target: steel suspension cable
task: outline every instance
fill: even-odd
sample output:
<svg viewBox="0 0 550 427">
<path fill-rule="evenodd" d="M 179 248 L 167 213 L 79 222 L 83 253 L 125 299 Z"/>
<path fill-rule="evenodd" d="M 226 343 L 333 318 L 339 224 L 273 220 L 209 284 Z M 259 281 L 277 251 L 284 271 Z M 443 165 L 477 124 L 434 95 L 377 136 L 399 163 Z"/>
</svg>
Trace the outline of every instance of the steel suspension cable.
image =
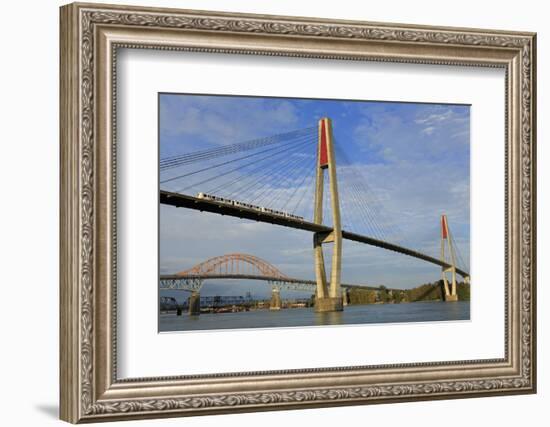
<svg viewBox="0 0 550 427">
<path fill-rule="evenodd" d="M 390 232 L 399 235 L 399 231 L 391 224 L 386 227 L 382 227 L 375 218 L 381 215 L 379 207 L 382 205 L 376 197 L 372 195 L 372 192 L 366 182 L 365 178 L 349 160 L 343 150 L 339 149 L 338 152 L 348 166 L 347 168 L 353 176 L 351 187 L 351 189 L 354 189 L 358 199 L 363 207 L 367 216 L 370 220 L 371 227 L 376 228 L 384 239 L 385 240 L 389 239 L 384 229 L 388 228 Z M 372 199 L 373 208 L 371 209 L 370 205 L 366 204 L 365 198 L 359 195 L 363 193 L 369 195 L 369 199 Z"/>
<path fill-rule="evenodd" d="M 189 189 L 212 181 L 228 175 L 246 167 L 254 163 L 255 162 L 250 162 L 246 164 L 239 166 L 221 174 L 214 176 L 178 190 L 176 192 L 184 191 Z M 286 150 L 282 150 L 274 153 L 271 153 L 261 159 L 264 160 L 272 157 L 285 151 Z M 300 143 L 300 146 L 304 144 L 308 141 Z"/>
<path fill-rule="evenodd" d="M 315 177 L 316 173 L 316 168 L 314 167 L 310 173 L 309 177 L 306 184 L 305 188 L 312 188 L 311 192 L 313 195 L 313 178 Z M 310 192 L 306 190 L 302 195 L 301 200 L 300 198 L 294 207 L 291 212 L 295 215 L 297 213 L 299 208 L 305 197 L 305 196 Z M 303 217 L 306 217 L 306 214 L 304 213 Z"/>
<path fill-rule="evenodd" d="M 291 196 L 287 201 L 282 207 L 281 210 L 285 211 L 284 210 L 290 202 L 295 196 L 299 188 L 301 188 L 309 174 L 310 173 L 305 173 L 301 181 L 298 186 L 295 187 L 294 191 Z M 308 165 L 311 174 L 311 171 L 315 171 L 315 166 L 317 162 L 317 158 L 313 156 L 313 163 Z M 308 170 L 306 167 L 306 171 Z"/>
<path fill-rule="evenodd" d="M 375 216 L 370 207 L 367 201 L 363 195 L 364 192 L 352 181 L 349 185 L 350 193 L 352 197 L 356 203 L 360 208 L 360 214 L 365 222 L 365 224 L 377 237 L 381 239 L 385 239 L 385 234 L 382 228 L 378 223 Z"/>
<path fill-rule="evenodd" d="M 247 141 L 215 148 L 193 152 L 175 156 L 167 157 L 160 160 L 161 170 L 179 166 L 185 164 L 204 160 L 245 151 L 252 149 L 261 147 L 304 135 L 316 130 L 316 126 L 302 129 L 262 138 Z"/>
<path fill-rule="evenodd" d="M 246 159 L 278 149 L 295 143 L 295 141 L 291 141 L 284 144 L 280 146 L 273 147 L 257 152 L 233 159 L 229 160 L 202 168 L 197 170 L 165 179 L 160 181 L 161 185 L 162 184 L 183 178 L 207 171 L 233 163 L 242 160 Z"/>
<path fill-rule="evenodd" d="M 241 190 L 237 189 L 230 193 L 230 197 L 240 192 L 250 192 L 250 190 L 254 190 L 255 194 L 262 190 L 273 182 L 273 179 L 277 177 L 281 173 L 283 173 L 290 168 L 296 166 L 301 160 L 297 158 L 281 168 L 280 168 L 275 172 L 267 168 L 264 173 L 260 175 L 256 181 L 254 181 Z M 300 149 L 305 147 L 296 147 L 299 148 L 289 155 L 298 153 Z M 284 153 L 283 158 L 288 158 L 289 153 L 288 151 Z"/>
<path fill-rule="evenodd" d="M 337 151 L 346 166 L 343 170 L 345 174 L 348 170 L 348 176 L 350 173 L 354 176 L 350 177 L 350 181 L 345 187 L 349 189 L 349 193 L 354 200 L 354 204 L 360 208 L 358 212 L 365 222 L 364 225 L 378 238 L 384 239 L 384 234 L 381 228 L 378 224 L 373 213 L 369 205 L 361 194 L 370 194 L 366 192 L 358 186 L 358 182 L 360 182 L 362 178 L 357 173 L 353 166 L 341 148 L 337 145 Z"/>
<path fill-rule="evenodd" d="M 460 251 L 458 247 L 455 242 L 453 234 L 452 234 L 449 229 L 449 234 L 451 238 L 451 241 L 456 253 L 458 260 L 461 264 L 459 264 L 459 268 L 464 269 L 466 270 L 466 266 L 468 271 L 469 269 L 469 265 L 465 263 Z"/>
<path fill-rule="evenodd" d="M 381 218 L 385 217 L 384 212 L 384 207 L 382 203 L 378 199 L 375 194 L 367 183 L 366 179 L 360 171 L 355 172 L 359 180 L 357 186 L 359 191 L 367 193 L 372 200 L 372 211 L 371 209 L 373 219 L 377 222 L 377 218 Z M 384 221 L 383 225 L 379 225 L 380 228 L 388 231 L 384 231 L 385 233 L 389 232 L 397 235 L 401 235 L 401 231 L 397 229 L 393 223 L 388 223 Z"/>
<path fill-rule="evenodd" d="M 253 169 L 248 172 L 248 176 L 244 179 L 240 176 L 229 182 L 220 184 L 215 188 L 207 192 L 210 194 L 215 194 L 220 191 L 232 186 L 237 183 L 242 184 L 237 190 L 230 193 L 231 194 L 241 191 L 243 192 L 247 191 L 257 184 L 259 180 L 271 175 L 272 173 L 266 166 L 260 163 Z M 270 164 L 273 163 L 273 164 L 281 158 L 286 158 L 289 153 L 293 153 L 295 151 L 299 151 L 302 147 L 298 146 L 289 148 L 289 150 L 284 152 L 279 156 L 273 159 L 271 159 Z M 258 170 L 263 170 L 263 173 L 258 175 L 254 175 Z"/>
<path fill-rule="evenodd" d="M 314 127 L 310 127 L 281 134 L 278 134 L 246 141 L 212 148 L 174 156 L 166 157 L 160 160 L 160 163 L 165 164 L 176 161 L 182 161 L 186 160 L 193 161 L 201 160 L 205 157 L 229 154 L 243 150 L 256 148 L 262 145 L 263 142 L 275 142 L 280 141 L 305 134 L 314 130 Z"/>
<path fill-rule="evenodd" d="M 357 187 L 352 179 L 345 187 L 353 202 L 354 207 L 357 208 L 357 212 L 359 216 L 363 221 L 366 228 L 369 232 L 368 234 L 373 234 L 377 238 L 383 238 L 383 233 L 380 227 L 377 223 L 373 217 L 369 207 L 364 197 L 361 195 L 361 191 Z"/>
<path fill-rule="evenodd" d="M 289 177 L 293 174 L 295 170 L 301 171 L 304 167 L 304 163 L 302 158 L 298 158 L 294 165 L 302 165 L 297 168 L 293 166 L 289 167 L 284 170 L 278 170 L 273 177 L 274 179 L 270 180 L 267 184 L 273 184 L 273 182 L 282 183 L 289 183 Z M 273 185 L 264 189 L 261 193 L 256 195 L 253 199 L 259 203 L 262 202 L 269 196 L 269 190 L 273 191 Z M 272 199 L 272 203 L 279 199 L 277 196 Z"/>
<path fill-rule="evenodd" d="M 297 168 L 294 172 L 298 177 L 301 176 L 302 171 L 307 171 L 309 167 L 311 162 L 307 163 L 306 161 L 300 161 L 301 166 Z M 293 174 L 282 174 L 282 180 L 278 182 L 288 184 L 291 186 L 295 178 L 290 178 Z M 273 204 L 273 206 L 277 206 L 276 203 L 280 201 L 285 194 L 286 189 L 285 187 L 284 191 L 279 191 L 279 194 L 275 195 L 271 201 Z M 265 200 L 265 196 L 260 199 L 262 202 Z M 312 158 L 313 162 L 315 162 L 316 158 Z M 288 203 L 289 199 L 287 201 L 283 206 L 284 206 Z M 297 186 L 293 194 L 298 188 Z M 280 210 L 284 210 L 281 206 Z M 310 165 L 313 166 L 313 164 Z M 278 189 L 281 190 L 281 188 Z"/>
</svg>

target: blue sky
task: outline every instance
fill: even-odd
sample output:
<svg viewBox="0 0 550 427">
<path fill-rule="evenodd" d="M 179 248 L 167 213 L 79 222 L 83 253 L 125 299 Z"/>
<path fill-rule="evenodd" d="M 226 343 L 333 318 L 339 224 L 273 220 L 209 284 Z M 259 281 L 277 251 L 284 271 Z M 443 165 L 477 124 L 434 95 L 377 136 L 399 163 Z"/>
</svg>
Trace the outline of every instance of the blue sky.
<svg viewBox="0 0 550 427">
<path fill-rule="evenodd" d="M 365 101 L 355 101 L 160 94 L 160 158 L 236 143 L 313 126 L 324 116 L 332 118 L 335 141 L 362 175 L 378 202 L 380 220 L 399 232 L 391 238 L 397 242 L 435 256 L 439 247 L 439 215 L 447 213 L 455 240 L 464 259 L 469 261 L 470 223 L 470 165 L 469 106 Z M 290 276 L 314 279 L 310 233 L 276 226 L 164 206 L 160 210 L 160 273 L 172 273 L 186 269 L 208 258 L 230 252 L 242 252 L 254 254 L 270 262 Z M 437 267 L 411 258 L 345 240 L 343 248 L 343 281 L 347 283 L 362 283 L 407 288 L 439 279 L 441 273 Z M 207 282 L 202 291 L 204 295 L 239 295 L 249 290 L 258 297 L 268 295 L 266 283 Z M 358 208 L 347 206 L 347 216 L 352 218 Z"/>
</svg>

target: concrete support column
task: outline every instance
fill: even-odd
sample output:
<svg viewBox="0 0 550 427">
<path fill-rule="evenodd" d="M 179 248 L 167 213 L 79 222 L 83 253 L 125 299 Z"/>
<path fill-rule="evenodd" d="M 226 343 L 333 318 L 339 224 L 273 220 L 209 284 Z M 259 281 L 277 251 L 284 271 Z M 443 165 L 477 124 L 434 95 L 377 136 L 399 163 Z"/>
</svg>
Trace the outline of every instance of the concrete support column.
<svg viewBox="0 0 550 427">
<path fill-rule="evenodd" d="M 270 305 L 270 310 L 280 310 L 282 305 L 281 302 L 280 291 L 277 287 L 272 287 L 272 293 Z"/>
<path fill-rule="evenodd" d="M 314 311 L 317 312 L 343 311 L 343 302 L 342 297 L 331 298 L 330 296 L 325 298 L 316 298 L 315 304 Z"/>
<path fill-rule="evenodd" d="M 444 298 L 446 302 L 451 302 L 458 301 L 456 277 L 456 258 L 454 248 L 452 244 L 451 235 L 448 225 L 448 221 L 446 215 L 441 215 L 441 261 L 450 264 L 450 266 L 442 266 L 442 277 L 444 284 L 444 289 L 445 293 Z M 449 285 L 447 277 L 447 273 L 451 273 L 451 287 L 449 290 Z M 446 245 L 449 252 L 450 260 L 448 261 L 445 255 L 445 251 Z"/>
<path fill-rule="evenodd" d="M 452 278 L 451 295 L 453 296 L 457 296 L 457 289 L 456 272 L 454 266 L 453 269 L 452 274 Z"/>
<path fill-rule="evenodd" d="M 449 285 L 448 282 L 445 272 L 445 270 L 442 271 L 442 275 L 444 290 L 444 294 L 445 298 L 450 295 Z"/>
<path fill-rule="evenodd" d="M 326 124 L 325 128 L 326 134 L 326 140 L 328 159 L 328 169 L 332 218 L 333 225 L 332 240 L 333 246 L 332 253 L 331 273 L 329 295 L 332 299 L 341 297 L 341 269 L 342 247 L 342 239 L 339 197 L 336 172 L 336 163 L 332 130 L 332 125 L 330 119 L 326 119 Z"/>
<path fill-rule="evenodd" d="M 314 223 L 322 224 L 323 201 L 325 169 L 328 170 L 333 229 L 331 233 L 315 233 L 313 238 L 314 256 L 314 263 L 317 286 L 315 305 L 315 311 L 319 312 L 326 311 L 343 311 L 343 302 L 341 292 L 341 272 L 342 238 L 339 201 L 336 172 L 336 166 L 331 121 L 327 118 L 322 118 L 319 123 L 318 159 L 316 169 L 316 182 L 314 206 Z M 330 282 L 327 281 L 322 245 L 324 243 L 333 243 L 330 278 Z"/>
<path fill-rule="evenodd" d="M 457 289 L 456 278 L 456 272 L 453 266 L 447 269 L 443 268 L 442 272 L 442 276 L 444 285 L 444 300 L 447 302 L 451 302 L 458 301 Z M 450 285 L 447 276 L 448 271 L 451 273 L 451 283 Z"/>
<path fill-rule="evenodd" d="M 200 313 L 200 293 L 196 291 L 193 291 L 190 297 L 189 296 L 188 311 L 189 315 L 199 315 Z"/>
<path fill-rule="evenodd" d="M 326 280 L 326 275 L 324 259 L 323 251 L 320 236 L 315 232 L 313 236 L 314 256 L 314 266 L 316 278 L 317 285 L 316 292 L 316 298 L 324 298 L 328 296 L 328 292 Z"/>
<path fill-rule="evenodd" d="M 458 295 L 456 294 L 452 294 L 448 295 L 445 295 L 445 301 L 448 302 L 454 302 L 458 301 Z"/>
</svg>

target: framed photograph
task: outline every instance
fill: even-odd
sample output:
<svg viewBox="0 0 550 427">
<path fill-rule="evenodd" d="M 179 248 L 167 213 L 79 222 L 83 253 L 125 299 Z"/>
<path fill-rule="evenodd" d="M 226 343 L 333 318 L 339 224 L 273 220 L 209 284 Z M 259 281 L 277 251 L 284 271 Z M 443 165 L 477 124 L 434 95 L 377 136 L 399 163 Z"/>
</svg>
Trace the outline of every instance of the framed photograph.
<svg viewBox="0 0 550 427">
<path fill-rule="evenodd" d="M 88 4 L 73 4 L 61 7 L 61 273 L 60 352 L 61 418 L 72 423 L 160 417 L 530 393 L 536 392 L 536 330 L 535 34 L 530 33 Z"/>
</svg>

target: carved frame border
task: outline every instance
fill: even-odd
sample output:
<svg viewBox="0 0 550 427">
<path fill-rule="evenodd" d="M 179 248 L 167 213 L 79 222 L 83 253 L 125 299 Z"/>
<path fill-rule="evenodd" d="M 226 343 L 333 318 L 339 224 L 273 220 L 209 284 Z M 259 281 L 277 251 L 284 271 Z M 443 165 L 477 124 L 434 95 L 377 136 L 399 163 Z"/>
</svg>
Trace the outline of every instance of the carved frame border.
<svg viewBox="0 0 550 427">
<path fill-rule="evenodd" d="M 536 263 L 535 102 L 536 36 L 532 33 L 446 28 L 272 16 L 236 14 L 89 4 L 73 4 L 61 7 L 61 40 L 60 131 L 61 138 L 60 295 L 60 347 L 61 419 L 74 422 L 187 415 L 449 398 L 511 393 L 533 393 L 536 389 L 535 273 Z M 116 287 L 110 284 L 116 280 L 116 187 L 112 178 L 117 166 L 114 137 L 116 133 L 116 49 L 121 47 L 361 60 L 504 67 L 507 71 L 506 166 L 506 270 L 506 358 L 499 360 L 443 362 L 370 367 L 349 367 L 166 378 L 146 378 L 124 381 L 116 379 Z M 174 41 L 183 34 L 194 39 L 189 46 Z M 293 388 L 285 384 L 289 379 L 300 385 Z M 264 40 L 277 46 L 267 48 Z"/>
</svg>

